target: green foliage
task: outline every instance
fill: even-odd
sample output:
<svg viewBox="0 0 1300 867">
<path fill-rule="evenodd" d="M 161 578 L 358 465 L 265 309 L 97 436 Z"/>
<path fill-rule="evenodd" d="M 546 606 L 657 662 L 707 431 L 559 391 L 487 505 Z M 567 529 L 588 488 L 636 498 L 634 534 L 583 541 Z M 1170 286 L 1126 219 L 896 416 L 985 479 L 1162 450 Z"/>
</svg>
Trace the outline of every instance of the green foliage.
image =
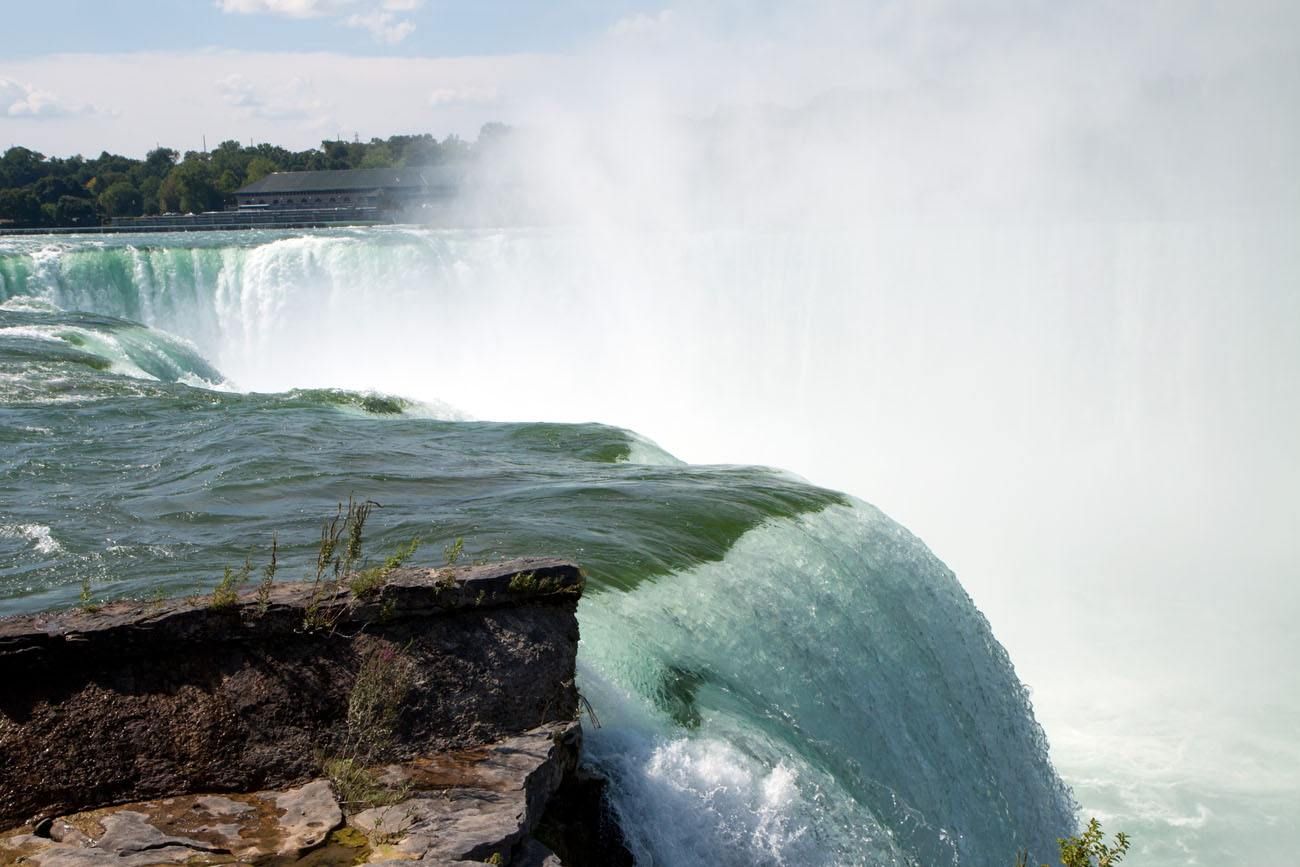
<svg viewBox="0 0 1300 867">
<path fill-rule="evenodd" d="M 79 598 L 79 608 L 84 612 L 89 613 L 93 613 L 99 610 L 99 606 L 93 603 L 92 589 L 89 577 L 83 577 L 81 581 L 81 586 Z"/>
<path fill-rule="evenodd" d="M 376 774 L 355 758 L 335 758 L 326 760 L 322 765 L 322 771 L 333 786 L 340 802 L 346 807 L 355 810 L 391 805 L 404 800 L 409 792 L 404 788 L 389 788 L 380 783 Z"/>
<path fill-rule="evenodd" d="M 393 571 L 401 566 L 418 550 L 421 541 L 416 538 L 401 546 L 379 566 L 363 568 L 364 528 L 371 511 L 380 505 L 371 501 L 357 502 L 350 497 L 345 509 L 341 502 L 334 516 L 324 523 L 318 549 L 315 578 L 304 621 L 304 628 L 315 629 L 333 626 L 332 622 L 321 614 L 321 604 L 326 593 L 347 588 L 355 599 L 365 599 L 378 595 Z M 339 608 L 336 617 L 343 613 Z"/>
<path fill-rule="evenodd" d="M 101 209 L 110 217 L 137 216 L 141 214 L 143 205 L 143 199 L 141 193 L 129 180 L 118 180 L 98 195 L 98 203 Z"/>
<path fill-rule="evenodd" d="M 279 170 L 275 162 L 263 156 L 255 156 L 249 160 L 245 168 L 244 185 L 250 184 Z"/>
<path fill-rule="evenodd" d="M 58 225 L 67 226 L 91 226 L 100 224 L 100 217 L 95 203 L 91 199 L 66 195 L 59 198 L 54 210 L 54 219 Z"/>
<path fill-rule="evenodd" d="M 391 572 L 398 568 L 419 549 L 420 538 L 413 538 L 407 544 L 400 546 L 394 554 L 387 558 L 381 566 L 363 569 L 353 573 L 348 581 L 348 586 L 354 597 L 361 598 L 368 598 L 378 593 L 386 583 Z"/>
<path fill-rule="evenodd" d="M 1130 847 L 1130 840 L 1124 832 L 1117 832 L 1113 845 L 1108 846 L 1104 841 L 1104 836 L 1099 821 L 1093 817 L 1082 835 L 1059 840 L 1062 863 L 1064 867 L 1105 867 L 1112 867 L 1120 862 Z"/>
<path fill-rule="evenodd" d="M 10 220 L 21 226 L 35 226 L 40 222 L 42 214 L 41 202 L 31 189 L 14 189 L 0 190 L 0 219 Z"/>
<path fill-rule="evenodd" d="M 324 761 L 322 767 L 344 805 L 355 809 L 387 805 L 403 800 L 408 792 L 404 787 L 392 788 L 382 785 L 370 767 L 391 743 L 402 705 L 415 681 L 415 665 L 405 651 L 387 642 L 375 642 L 364 651 L 349 697 L 346 719 L 346 737 L 339 754 Z"/>
<path fill-rule="evenodd" d="M 1121 862 L 1131 846 L 1131 839 L 1123 832 L 1117 832 L 1112 845 L 1105 844 L 1100 822 L 1095 818 L 1091 818 L 1087 827 L 1081 835 L 1058 839 L 1062 867 L 1114 867 Z M 1022 852 L 1017 855 L 1016 867 L 1028 867 L 1028 853 Z"/>
<path fill-rule="evenodd" d="M 264 570 L 263 578 L 258 587 L 256 600 L 258 617 L 265 616 L 269 608 L 271 590 L 278 567 L 278 537 L 273 533 L 270 560 Z"/>
<path fill-rule="evenodd" d="M 222 609 L 235 607 L 238 603 L 238 591 L 249 579 L 252 569 L 251 560 L 246 559 L 243 565 L 237 570 L 232 570 L 229 566 L 225 567 L 224 574 L 211 595 L 209 606 L 214 609 Z"/>
<path fill-rule="evenodd" d="M 457 537 L 454 542 L 444 547 L 444 555 L 447 566 L 455 565 L 460 558 L 463 550 L 464 542 L 463 537 Z"/>
<path fill-rule="evenodd" d="M 165 205 L 181 213 L 199 213 L 223 208 L 225 196 L 217 186 L 217 178 L 208 162 L 199 155 L 194 155 L 173 168 L 164 180 L 160 190 L 160 198 L 165 198 Z"/>
<path fill-rule="evenodd" d="M 540 585 L 534 571 L 529 571 L 516 574 L 512 576 L 508 585 L 508 589 L 513 592 L 530 592 L 537 589 Z"/>
</svg>

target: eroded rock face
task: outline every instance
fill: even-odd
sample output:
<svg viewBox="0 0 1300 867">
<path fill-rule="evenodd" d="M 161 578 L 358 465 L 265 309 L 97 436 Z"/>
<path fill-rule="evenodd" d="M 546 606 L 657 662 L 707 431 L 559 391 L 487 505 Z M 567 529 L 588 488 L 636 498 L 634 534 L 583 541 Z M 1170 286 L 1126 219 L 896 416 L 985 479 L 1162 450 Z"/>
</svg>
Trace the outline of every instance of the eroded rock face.
<svg viewBox="0 0 1300 867">
<path fill-rule="evenodd" d="M 575 611 L 583 580 L 576 565 L 554 560 L 532 560 L 450 570 L 398 570 L 377 595 L 363 601 L 303 584 L 277 584 L 266 606 L 259 606 L 249 590 L 234 607 L 214 608 L 203 598 L 153 605 L 113 604 L 93 613 L 69 612 L 0 619 L 0 808 L 0 829 L 92 808 L 199 792 L 232 793 L 297 786 L 320 774 L 320 758 L 348 750 L 347 709 L 368 658 L 397 649 L 413 673 L 380 752 L 390 762 L 494 743 L 551 722 L 568 722 L 578 717 L 574 672 L 578 632 Z M 190 844 L 157 840 L 153 853 Z M 298 845 L 309 845 L 313 837 L 306 830 Z"/>
<path fill-rule="evenodd" d="M 480 863 L 499 855 L 502 864 L 518 867 L 559 867 L 559 859 L 530 835 L 565 775 L 575 770 L 582 732 L 576 723 L 551 724 L 477 748 L 449 752 L 370 770 L 382 784 L 374 796 L 396 803 L 360 809 L 345 820 L 351 833 L 332 834 L 344 824 L 344 813 L 329 782 L 322 778 L 288 790 L 228 795 L 187 795 L 67 815 L 43 826 L 50 836 L 38 836 L 28 827 L 0 837 L 0 864 L 24 864 L 42 867 L 142 867 L 149 865 L 273 863 L 284 865 L 406 864 L 414 860 L 426 865 Z"/>
</svg>

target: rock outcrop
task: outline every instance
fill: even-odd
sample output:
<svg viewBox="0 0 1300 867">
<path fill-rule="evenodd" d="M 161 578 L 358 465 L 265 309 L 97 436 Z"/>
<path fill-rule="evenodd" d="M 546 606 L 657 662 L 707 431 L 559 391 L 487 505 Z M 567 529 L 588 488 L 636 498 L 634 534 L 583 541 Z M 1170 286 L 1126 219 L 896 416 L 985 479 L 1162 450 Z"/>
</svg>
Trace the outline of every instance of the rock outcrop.
<svg viewBox="0 0 1300 867">
<path fill-rule="evenodd" d="M 317 864 L 396 861 L 559 864 L 552 852 L 530 837 L 562 782 L 574 778 L 581 736 L 574 672 L 578 632 L 575 611 L 584 580 L 576 565 L 556 560 L 523 560 L 487 566 L 395 571 L 364 600 L 332 585 L 282 584 L 217 604 L 205 597 L 0 619 L 0 830 L 0 863 L 19 861 L 42 865 L 268 862 Z"/>
<path fill-rule="evenodd" d="M 530 835 L 562 780 L 576 767 L 581 733 L 577 723 L 547 725 L 480 748 L 448 752 L 380 768 L 381 789 L 389 803 L 345 815 L 329 782 L 321 778 L 292 789 L 240 795 L 188 795 L 76 813 L 54 820 L 41 829 L 23 828 L 0 837 L 0 864 L 19 863 L 42 867 L 148 867 L 152 865 L 268 863 L 325 865 L 394 864 L 415 861 L 428 865 L 479 863 L 558 867 L 560 859 Z"/>
</svg>

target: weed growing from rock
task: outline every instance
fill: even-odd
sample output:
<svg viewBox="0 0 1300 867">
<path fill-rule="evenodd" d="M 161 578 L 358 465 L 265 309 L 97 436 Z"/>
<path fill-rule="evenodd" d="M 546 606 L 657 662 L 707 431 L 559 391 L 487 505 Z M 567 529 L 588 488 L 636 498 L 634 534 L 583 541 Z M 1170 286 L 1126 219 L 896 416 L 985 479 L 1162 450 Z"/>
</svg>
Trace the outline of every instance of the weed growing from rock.
<svg viewBox="0 0 1300 867">
<path fill-rule="evenodd" d="M 278 544 L 277 535 L 273 533 L 269 564 L 264 569 L 263 578 L 258 587 L 256 602 L 257 606 L 257 617 L 265 616 L 269 607 L 271 589 L 278 566 Z"/>
<path fill-rule="evenodd" d="M 370 768 L 391 744 L 402 705 L 414 684 L 416 671 L 415 663 L 404 650 L 384 641 L 375 641 L 364 652 L 348 700 L 345 741 L 339 754 L 324 761 L 323 770 L 334 785 L 341 801 L 353 809 L 387 805 L 403 800 L 407 794 L 406 787 L 393 788 L 383 785 Z"/>
<path fill-rule="evenodd" d="M 539 582 L 534 571 L 520 572 L 512 576 L 508 585 L 508 589 L 513 592 L 530 592 L 535 590 L 539 587 Z"/>
<path fill-rule="evenodd" d="M 209 607 L 216 609 L 232 608 L 238 604 L 238 591 L 248 580 L 252 571 L 251 559 L 246 559 L 243 565 L 237 570 L 232 570 L 229 566 L 225 568 L 223 577 L 214 590 L 209 601 Z"/>
<path fill-rule="evenodd" d="M 447 567 L 455 565 L 460 558 L 463 551 L 464 543 L 463 537 L 457 537 L 454 542 L 444 547 L 444 555 Z"/>
<path fill-rule="evenodd" d="M 79 609 L 86 613 L 95 613 L 101 607 L 93 602 L 92 587 L 89 577 L 83 577 L 81 580 L 81 587 L 79 597 Z"/>
<path fill-rule="evenodd" d="M 346 508 L 340 503 L 334 516 L 323 524 L 316 562 L 316 573 L 304 618 L 304 628 L 310 630 L 331 627 L 342 612 L 341 608 L 331 617 L 324 615 L 321 609 L 326 597 L 346 588 L 355 600 L 377 596 L 386 584 L 390 574 L 414 554 L 421 542 L 417 537 L 401 547 L 380 566 L 362 568 L 365 524 L 372 510 L 381 506 L 373 501 L 358 502 L 349 497 Z"/>
<path fill-rule="evenodd" d="M 413 538 L 406 545 L 400 546 L 394 554 L 387 558 L 381 566 L 364 569 L 352 573 L 348 580 L 348 586 L 354 597 L 367 598 L 377 594 L 386 584 L 390 574 L 398 568 L 418 550 L 420 543 L 419 538 Z"/>
</svg>

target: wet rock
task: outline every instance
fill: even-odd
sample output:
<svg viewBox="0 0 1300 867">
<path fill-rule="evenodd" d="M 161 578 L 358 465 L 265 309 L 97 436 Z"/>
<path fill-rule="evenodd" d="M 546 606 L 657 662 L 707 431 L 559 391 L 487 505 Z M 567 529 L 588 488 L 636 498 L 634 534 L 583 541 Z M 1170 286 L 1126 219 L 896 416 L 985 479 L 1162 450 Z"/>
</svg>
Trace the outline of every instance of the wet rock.
<svg viewBox="0 0 1300 867">
<path fill-rule="evenodd" d="M 274 796 L 274 802 L 277 809 L 283 812 L 278 822 L 285 838 L 277 850 L 278 855 L 298 855 L 321 844 L 332 830 L 340 826 L 343 821 L 342 812 L 334 798 L 332 789 L 326 780 L 318 780 L 304 786 Z"/>
<path fill-rule="evenodd" d="M 448 861 L 485 861 L 498 854 L 506 864 L 522 848 L 564 776 L 575 764 L 580 742 L 580 729 L 576 723 L 565 726 L 548 726 L 477 750 L 449 752 L 387 769 L 384 779 L 409 787 L 410 797 L 400 804 L 364 810 L 350 817 L 348 822 L 372 840 L 371 864 L 397 860 Z"/>
<path fill-rule="evenodd" d="M 206 795 L 177 797 L 75 814 L 53 820 L 49 839 L 25 833 L 0 838 L 0 864 L 21 861 L 41 867 L 107 866 L 140 867 L 155 864 L 180 864 L 198 860 L 210 865 L 280 857 L 294 859 L 323 844 L 330 832 L 342 824 L 342 813 L 326 780 L 317 780 L 295 789 L 234 796 Z"/>
</svg>

